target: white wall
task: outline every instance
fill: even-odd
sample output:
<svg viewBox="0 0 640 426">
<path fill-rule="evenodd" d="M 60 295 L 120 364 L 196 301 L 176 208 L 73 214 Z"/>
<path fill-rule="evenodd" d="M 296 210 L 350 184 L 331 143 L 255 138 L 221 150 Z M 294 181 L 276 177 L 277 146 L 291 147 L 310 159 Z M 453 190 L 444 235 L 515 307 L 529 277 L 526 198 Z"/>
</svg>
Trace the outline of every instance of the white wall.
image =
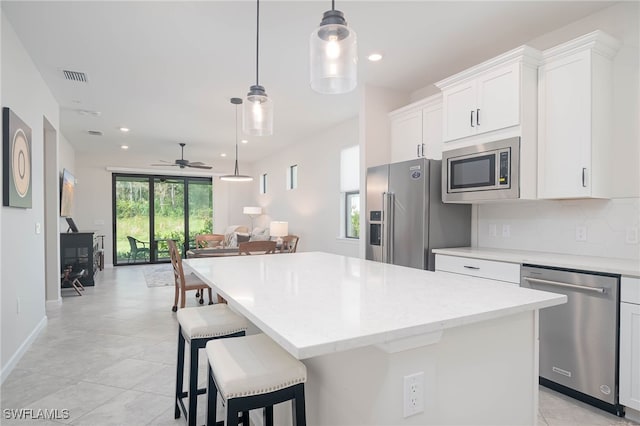
<svg viewBox="0 0 640 426">
<path fill-rule="evenodd" d="M 43 116 L 55 127 L 59 128 L 59 107 L 16 35 L 11 25 L 3 14 L 1 27 L 2 106 L 10 107 L 32 129 L 32 209 L 24 209 L 3 207 L 0 225 L 2 262 L 1 275 L 1 354 L 2 380 L 6 378 L 21 356 L 46 323 L 45 306 L 45 253 L 44 232 L 36 234 L 36 224 L 44 224 L 44 203 Z M 18 299 L 20 308 L 18 313 Z"/>
<path fill-rule="evenodd" d="M 255 180 L 251 185 L 254 201 L 244 205 L 257 205 L 263 207 L 265 214 L 255 219 L 254 226 L 268 227 L 270 221 L 289 221 L 289 233 L 300 236 L 298 251 L 322 251 L 358 257 L 358 242 L 340 239 L 340 149 L 359 144 L 358 120 L 354 118 L 318 134 L 306 136 L 304 141 L 289 146 L 284 150 L 253 164 L 253 169 Z M 298 165 L 298 188 L 291 190 L 286 190 L 286 173 L 290 165 Z M 259 194 L 259 176 L 265 173 L 268 175 L 267 194 Z M 243 206 L 237 205 L 235 209 L 241 211 Z M 248 224 L 247 217 L 244 222 Z"/>
<path fill-rule="evenodd" d="M 111 155 L 103 155 L 99 157 L 76 151 L 75 158 L 75 165 L 72 171 L 77 181 L 74 214 L 74 220 L 81 230 L 93 230 L 99 235 L 104 235 L 105 265 L 113 265 L 112 171 L 107 170 L 108 166 L 125 169 L 127 173 L 154 174 L 184 174 L 205 176 L 207 174 L 190 171 L 182 172 L 177 169 L 160 168 L 156 169 L 148 166 L 149 162 L 148 156 L 127 152 L 121 152 Z M 223 232 L 228 224 L 243 223 L 248 219 L 241 214 L 242 208 L 238 211 L 234 206 L 251 204 L 250 189 L 246 184 L 235 184 L 221 181 L 215 176 L 213 182 L 214 232 Z M 233 165 L 216 160 L 216 169 L 233 171 Z M 245 166 L 241 164 L 240 169 L 242 173 L 246 173 Z"/>
</svg>

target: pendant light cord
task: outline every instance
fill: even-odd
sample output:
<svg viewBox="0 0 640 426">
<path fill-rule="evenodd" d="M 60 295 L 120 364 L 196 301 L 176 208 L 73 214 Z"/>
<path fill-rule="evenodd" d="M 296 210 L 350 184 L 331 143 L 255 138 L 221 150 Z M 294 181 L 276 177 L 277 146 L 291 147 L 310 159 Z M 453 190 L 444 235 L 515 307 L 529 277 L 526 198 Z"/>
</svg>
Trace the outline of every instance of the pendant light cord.
<svg viewBox="0 0 640 426">
<path fill-rule="evenodd" d="M 335 0 L 332 0 L 332 10 L 335 10 Z"/>
<path fill-rule="evenodd" d="M 259 0 L 257 0 L 256 27 L 257 28 L 256 35 L 256 85 L 259 85 Z"/>
<path fill-rule="evenodd" d="M 234 175 L 238 175 L 239 174 L 238 161 L 238 137 L 237 139 L 238 133 L 238 107 L 236 104 L 235 113 L 235 164 Z"/>
</svg>

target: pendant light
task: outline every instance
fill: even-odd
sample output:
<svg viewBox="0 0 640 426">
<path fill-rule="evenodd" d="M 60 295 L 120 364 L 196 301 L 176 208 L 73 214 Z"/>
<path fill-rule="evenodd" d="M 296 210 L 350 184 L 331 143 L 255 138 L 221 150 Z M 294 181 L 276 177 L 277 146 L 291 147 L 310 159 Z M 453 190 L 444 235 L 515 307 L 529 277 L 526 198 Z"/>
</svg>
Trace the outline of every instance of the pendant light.
<svg viewBox="0 0 640 426">
<path fill-rule="evenodd" d="M 257 0 L 256 25 L 256 84 L 251 86 L 244 105 L 243 118 L 243 131 L 248 134 L 256 136 L 265 136 L 273 134 L 273 104 L 271 100 L 268 96 L 263 86 L 259 85 L 259 0 Z"/>
<path fill-rule="evenodd" d="M 238 105 L 243 103 L 242 99 L 238 98 L 231 98 L 230 102 L 236 106 L 235 109 L 235 163 L 234 174 L 230 175 L 226 175 L 220 176 L 220 180 L 227 181 L 241 182 L 252 181 L 253 177 L 247 175 L 243 175 L 239 174 L 238 159 Z"/>
<path fill-rule="evenodd" d="M 313 90 L 323 94 L 338 94 L 350 92 L 357 86 L 357 37 L 354 30 L 348 28 L 342 12 L 335 9 L 335 2 L 332 0 L 332 9 L 325 12 L 319 27 L 310 36 L 310 83 Z"/>
</svg>

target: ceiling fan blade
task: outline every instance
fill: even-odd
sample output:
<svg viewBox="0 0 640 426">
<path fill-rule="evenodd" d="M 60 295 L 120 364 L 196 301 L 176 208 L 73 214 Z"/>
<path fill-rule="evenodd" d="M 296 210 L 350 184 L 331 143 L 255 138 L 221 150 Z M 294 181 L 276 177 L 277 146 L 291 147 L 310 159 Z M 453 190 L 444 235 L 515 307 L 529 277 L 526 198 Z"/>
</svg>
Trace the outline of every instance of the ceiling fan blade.
<svg viewBox="0 0 640 426">
<path fill-rule="evenodd" d="M 175 164 L 171 164 L 173 163 L 165 162 L 167 163 L 159 164 L 151 164 L 151 166 L 178 166 Z"/>
<path fill-rule="evenodd" d="M 190 163 L 186 166 L 189 167 L 203 169 L 212 169 L 212 166 L 204 165 L 198 165 L 194 163 Z"/>
<path fill-rule="evenodd" d="M 190 165 L 206 165 L 205 163 L 198 161 L 194 162 L 189 162 Z"/>
</svg>

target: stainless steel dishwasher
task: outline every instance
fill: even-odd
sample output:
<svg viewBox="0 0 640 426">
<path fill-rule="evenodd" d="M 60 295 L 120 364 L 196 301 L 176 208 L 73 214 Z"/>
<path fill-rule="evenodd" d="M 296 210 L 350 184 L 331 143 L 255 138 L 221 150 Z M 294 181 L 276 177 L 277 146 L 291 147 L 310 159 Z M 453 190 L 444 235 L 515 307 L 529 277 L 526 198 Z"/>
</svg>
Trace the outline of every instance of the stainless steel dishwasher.
<svg viewBox="0 0 640 426">
<path fill-rule="evenodd" d="M 619 405 L 618 396 L 619 298 L 620 276 L 615 275 L 537 266 L 524 264 L 521 270 L 521 286 L 544 291 L 565 294 L 568 298 L 568 303 L 540 310 L 539 319 L 540 353 L 540 364 L 539 368 L 540 384 L 571 396 L 620 416 L 624 415 L 624 408 Z"/>
</svg>

